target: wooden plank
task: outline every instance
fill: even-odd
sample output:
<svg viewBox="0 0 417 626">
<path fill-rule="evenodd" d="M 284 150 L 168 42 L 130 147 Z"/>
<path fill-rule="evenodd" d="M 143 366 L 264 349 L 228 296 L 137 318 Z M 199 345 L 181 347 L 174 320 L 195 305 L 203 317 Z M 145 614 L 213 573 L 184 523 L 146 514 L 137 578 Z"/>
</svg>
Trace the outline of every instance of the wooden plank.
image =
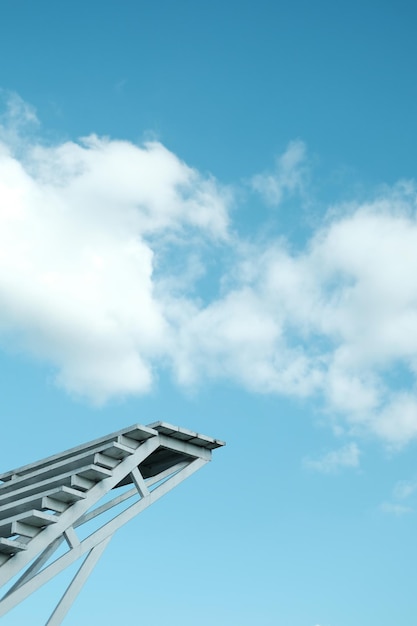
<svg viewBox="0 0 417 626">
<path fill-rule="evenodd" d="M 23 476 L 25 474 L 34 472 L 58 462 L 64 461 L 83 452 L 92 451 L 99 451 L 107 444 L 117 442 L 119 437 L 126 434 L 137 441 L 144 441 L 157 435 L 156 431 L 146 426 L 136 424 L 110 434 L 72 448 L 57 454 L 52 455 L 44 459 L 30 463 L 0 474 L 0 481 L 7 482 L 15 479 L 17 475 Z"/>
<path fill-rule="evenodd" d="M 98 481 L 111 475 L 110 471 L 100 467 L 89 465 L 79 469 L 77 473 L 71 472 L 32 484 L 23 487 L 12 491 L 8 489 L 5 493 L 0 490 L 0 511 L 3 505 L 4 505 L 35 494 L 44 495 L 48 490 L 59 487 L 64 486 L 72 487 L 86 491 L 92 487 Z M 94 479 L 88 477 L 94 474 Z"/>
<path fill-rule="evenodd" d="M 19 516 L 3 520 L 0 524 L 0 537 L 9 537 L 16 534 L 31 537 L 35 536 L 39 531 L 39 529 L 57 522 L 59 517 L 39 511 L 31 510 L 19 515 Z"/>
<path fill-rule="evenodd" d="M 31 509 L 42 510 L 51 508 L 53 510 L 61 512 L 73 503 L 86 497 L 84 493 L 66 486 L 62 486 L 57 488 L 48 490 L 42 495 L 37 494 L 3 505 L 0 509 L 0 520 L 22 513 Z"/>
<path fill-rule="evenodd" d="M 9 555 L 15 554 L 17 552 L 22 551 L 27 549 L 27 545 L 20 542 L 16 540 L 11 540 L 7 538 L 0 537 L 0 553 L 4 554 Z"/>
</svg>

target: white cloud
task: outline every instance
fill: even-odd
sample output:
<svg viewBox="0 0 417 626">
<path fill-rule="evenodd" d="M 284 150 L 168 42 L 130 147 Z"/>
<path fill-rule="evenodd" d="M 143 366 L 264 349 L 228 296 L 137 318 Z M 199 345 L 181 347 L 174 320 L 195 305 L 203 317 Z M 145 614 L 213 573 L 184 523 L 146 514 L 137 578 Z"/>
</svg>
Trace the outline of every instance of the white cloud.
<svg viewBox="0 0 417 626">
<path fill-rule="evenodd" d="M 400 481 L 394 486 L 393 494 L 396 499 L 403 500 L 409 498 L 417 489 L 417 481 L 415 480 L 413 481 Z"/>
<path fill-rule="evenodd" d="M 227 194 L 211 179 L 198 174 L 160 144 L 153 142 L 143 146 L 91 136 L 78 143 L 69 142 L 56 146 L 46 146 L 9 134 L 10 123 L 1 134 L 0 161 L 0 330 L 12 332 L 24 349 L 51 362 L 58 368 L 57 382 L 69 391 L 88 396 L 99 402 L 113 395 L 147 391 L 152 384 L 154 359 L 164 357 L 169 331 L 162 304 L 155 295 L 154 268 L 155 247 L 150 244 L 151 237 L 192 238 L 194 231 L 207 238 L 226 239 L 228 226 Z M 7 119 L 17 120 L 19 100 L 14 99 Z M 24 158 L 20 152 L 22 140 L 26 147 Z M 29 117 L 23 106 L 22 123 Z"/>
<path fill-rule="evenodd" d="M 383 512 L 386 513 L 398 516 L 401 516 L 412 511 L 412 508 L 397 503 L 383 502 L 380 507 Z"/>
<path fill-rule="evenodd" d="M 368 204 L 350 206 L 318 230 L 301 252 L 295 254 L 279 239 L 262 248 L 246 246 L 244 260 L 238 260 L 224 296 L 203 307 L 184 307 L 176 324 L 180 329 L 174 357 L 180 381 L 191 384 L 206 376 L 231 378 L 251 389 L 259 392 L 321 397 L 330 414 L 356 436 L 370 432 L 397 448 L 417 437 L 417 398 L 414 387 L 417 362 L 417 231 L 415 190 L 411 185 L 400 185 Z"/>
<path fill-rule="evenodd" d="M 380 506 L 381 510 L 386 513 L 400 516 L 410 512 L 414 509 L 409 504 L 405 504 L 404 501 L 410 501 L 411 497 L 417 489 L 417 480 L 403 480 L 396 483 L 392 491 L 392 499 L 395 501 L 385 501 Z"/>
<path fill-rule="evenodd" d="M 0 329 L 3 337 L 11 336 L 20 348 L 54 364 L 58 383 L 67 390 L 101 401 L 113 396 L 149 391 L 159 367 L 170 367 L 180 384 L 192 386 L 208 379 L 229 379 L 253 391 L 315 398 L 327 412 L 334 427 L 355 437 L 370 433 L 397 448 L 417 437 L 417 397 L 415 390 L 417 367 L 417 240 L 416 195 L 413 183 L 402 183 L 381 192 L 374 200 L 334 208 L 304 246 L 295 251 L 282 238 L 262 243 L 243 242 L 233 230 L 228 213 L 232 193 L 209 176 L 199 174 L 157 141 L 141 145 L 91 136 L 81 141 L 47 146 L 25 130 L 25 124 L 37 125 L 34 111 L 15 97 L 0 124 Z M 258 189 L 275 204 L 304 185 L 305 146 L 295 141 L 281 158 L 267 192 L 261 190 L 263 178 L 257 178 Z M 219 293 L 198 292 L 198 282 L 220 253 L 227 258 L 218 276 Z"/>
<path fill-rule="evenodd" d="M 336 450 L 331 451 L 316 459 L 305 458 L 303 463 L 306 468 L 319 472 L 326 473 L 333 473 L 343 468 L 355 468 L 359 467 L 360 461 L 360 450 L 356 443 L 352 442 Z"/>
<path fill-rule="evenodd" d="M 302 141 L 298 140 L 290 142 L 284 154 L 277 158 L 275 170 L 272 172 L 257 174 L 251 180 L 251 187 L 260 194 L 269 205 L 274 206 L 278 206 L 286 196 L 293 193 L 302 191 L 306 181 L 306 146 Z"/>
</svg>

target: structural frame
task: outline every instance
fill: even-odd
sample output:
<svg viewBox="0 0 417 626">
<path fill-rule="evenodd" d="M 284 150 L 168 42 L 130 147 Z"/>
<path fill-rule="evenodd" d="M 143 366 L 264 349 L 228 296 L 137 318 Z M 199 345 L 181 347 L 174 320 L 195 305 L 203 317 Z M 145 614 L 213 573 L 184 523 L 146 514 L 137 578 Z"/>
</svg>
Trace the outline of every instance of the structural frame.
<svg viewBox="0 0 417 626">
<path fill-rule="evenodd" d="M 0 592 L 0 618 L 53 578 L 80 559 L 81 565 L 44 626 L 56 626 L 60 625 L 115 532 L 211 460 L 212 450 L 223 446 L 225 442 L 164 422 L 156 422 L 146 426 L 136 424 L 34 463 L 0 474 Z"/>
</svg>

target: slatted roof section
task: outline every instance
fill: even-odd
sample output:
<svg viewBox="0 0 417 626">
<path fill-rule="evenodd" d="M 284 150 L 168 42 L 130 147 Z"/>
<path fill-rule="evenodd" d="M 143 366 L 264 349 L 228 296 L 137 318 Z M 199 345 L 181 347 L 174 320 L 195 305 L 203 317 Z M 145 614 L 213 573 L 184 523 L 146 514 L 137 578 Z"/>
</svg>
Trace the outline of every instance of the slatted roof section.
<svg viewBox="0 0 417 626">
<path fill-rule="evenodd" d="M 158 421 L 148 425 L 148 427 L 155 430 L 159 433 L 180 441 L 184 441 L 200 447 L 211 450 L 224 446 L 225 442 L 210 437 L 184 428 L 172 425 L 163 421 Z"/>
<path fill-rule="evenodd" d="M 97 478 L 104 478 L 106 474 L 106 464 L 101 462 L 104 456 L 120 460 L 130 453 L 130 447 L 136 447 L 144 441 L 159 434 L 164 435 L 174 440 L 183 441 L 205 449 L 212 450 L 225 445 L 224 442 L 159 420 L 147 426 L 136 424 L 102 437 L 38 461 L 11 470 L 0 474 L 0 498 L 9 491 L 14 491 L 30 484 L 46 481 L 58 475 L 68 477 L 76 474 L 82 478 L 93 480 Z M 93 468 L 97 465 L 103 466 L 104 472 Z"/>
<path fill-rule="evenodd" d="M 137 466 L 144 480 L 151 479 L 183 463 L 188 463 L 199 456 L 210 455 L 213 449 L 223 446 L 223 442 L 201 434 L 160 421 L 147 426 L 137 424 L 123 429 L 49 457 L 0 474 L 0 566 L 2 560 L 1 556 L 12 552 L 13 547 L 18 550 L 26 549 L 20 543 L 20 538 L 34 536 L 38 530 L 56 522 L 60 514 L 66 511 L 71 505 L 84 499 L 89 491 L 99 482 L 112 476 L 113 471 L 123 460 L 132 455 L 145 442 L 153 438 L 158 438 L 158 446 Z M 111 488 L 115 489 L 133 483 L 132 474 L 130 472 Z M 11 545 L 9 537 L 15 537 L 15 542 Z"/>
<path fill-rule="evenodd" d="M 78 462 L 80 458 L 86 458 L 89 451 L 92 455 L 95 453 L 106 452 L 107 455 L 112 455 L 111 448 L 115 449 L 113 454 L 117 454 L 115 451 L 118 446 L 114 446 L 115 443 L 123 446 L 123 441 L 130 443 L 129 440 L 140 442 L 144 441 L 156 435 L 156 431 L 148 427 L 137 424 L 125 428 L 105 436 L 69 449 L 60 453 L 52 455 L 43 459 L 11 470 L 0 474 L 0 481 L 4 483 L 39 471 L 40 472 L 45 468 L 55 466 L 58 462 L 61 466 L 66 463 L 74 468 L 78 466 Z M 0 490 L 4 487 L 0 483 Z"/>
</svg>

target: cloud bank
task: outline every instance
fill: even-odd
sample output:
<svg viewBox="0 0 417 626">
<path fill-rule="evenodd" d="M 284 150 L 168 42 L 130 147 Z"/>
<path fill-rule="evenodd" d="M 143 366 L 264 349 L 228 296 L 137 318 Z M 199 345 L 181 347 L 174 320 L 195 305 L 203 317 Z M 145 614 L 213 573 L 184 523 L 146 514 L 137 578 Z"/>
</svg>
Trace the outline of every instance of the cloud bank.
<svg viewBox="0 0 417 626">
<path fill-rule="evenodd" d="M 417 437 L 417 405 L 415 386 L 417 367 L 417 242 L 416 191 L 413 183 L 402 183 L 379 192 L 372 200 L 331 208 L 304 246 L 295 250 L 282 238 L 259 243 L 241 238 L 231 218 L 232 190 L 210 176 L 196 171 L 157 141 L 139 145 L 95 136 L 51 145 L 24 133 L 24 123 L 37 121 L 32 110 L 15 97 L 0 128 L 0 332 L 5 339 L 9 336 L 24 350 L 54 365 L 57 383 L 70 392 L 102 402 L 114 396 L 144 393 L 151 388 L 161 367 L 168 369 L 181 386 L 195 386 L 209 380 L 229 379 L 251 391 L 316 399 L 338 432 L 378 437 L 396 448 Z M 254 176 L 251 189 L 271 205 L 280 205 L 288 195 L 305 194 L 306 147 L 301 142 L 293 142 L 278 160 L 276 171 Z M 199 281 L 210 272 L 212 259 L 223 254 L 226 261 L 219 275 L 214 295 L 207 295 Z"/>
</svg>

